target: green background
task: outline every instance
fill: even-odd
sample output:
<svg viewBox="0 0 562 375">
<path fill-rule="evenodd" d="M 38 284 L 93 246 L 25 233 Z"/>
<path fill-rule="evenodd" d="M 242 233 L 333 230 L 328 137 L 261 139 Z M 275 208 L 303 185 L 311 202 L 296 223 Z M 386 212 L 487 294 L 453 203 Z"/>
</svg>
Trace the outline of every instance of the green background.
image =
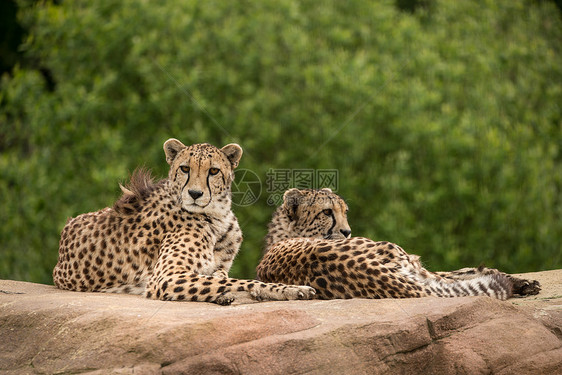
<svg viewBox="0 0 562 375">
<path fill-rule="evenodd" d="M 397 243 L 409 252 L 419 255 L 430 270 L 446 270 L 482 264 L 509 272 L 535 271 L 562 267 L 562 16 L 555 3 L 543 1 L 165 1 L 103 1 L 19 2 L 17 25 L 24 31 L 12 66 L 2 75 L 0 101 L 0 278 L 52 283 L 51 271 L 57 259 L 59 234 L 68 217 L 110 206 L 119 195 L 119 186 L 137 166 L 146 166 L 161 178 L 168 173 L 161 144 L 172 136 L 188 144 L 206 142 L 219 146 L 236 141 L 245 149 L 240 168 L 252 171 L 261 181 L 261 194 L 254 204 L 233 206 L 246 238 L 230 274 L 236 277 L 254 277 L 268 223 L 274 208 L 267 200 L 282 192 L 268 191 L 266 180 L 268 170 L 337 169 L 339 193 L 347 200 L 353 234 Z"/>
</svg>

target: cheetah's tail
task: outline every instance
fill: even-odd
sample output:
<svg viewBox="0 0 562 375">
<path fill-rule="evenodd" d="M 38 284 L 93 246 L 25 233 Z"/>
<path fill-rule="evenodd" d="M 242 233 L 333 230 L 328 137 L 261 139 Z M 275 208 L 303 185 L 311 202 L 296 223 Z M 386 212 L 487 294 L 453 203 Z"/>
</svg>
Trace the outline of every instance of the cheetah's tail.
<svg viewBox="0 0 562 375">
<path fill-rule="evenodd" d="M 423 281 L 434 295 L 445 297 L 476 296 L 488 296 L 502 300 L 510 298 L 513 294 L 513 283 L 506 275 L 498 274 L 492 274 L 465 280 L 448 280 L 440 278 L 429 278 Z"/>
</svg>

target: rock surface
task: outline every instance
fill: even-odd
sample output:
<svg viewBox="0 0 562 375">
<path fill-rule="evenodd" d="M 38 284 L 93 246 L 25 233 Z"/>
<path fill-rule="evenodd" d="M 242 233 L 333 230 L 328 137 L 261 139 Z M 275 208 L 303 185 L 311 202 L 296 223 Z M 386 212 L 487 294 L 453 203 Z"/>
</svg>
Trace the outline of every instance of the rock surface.
<svg viewBox="0 0 562 375">
<path fill-rule="evenodd" d="M 11 281 L 0 281 L 0 374 L 53 374 L 60 373 L 121 374 L 332 374 L 438 373 L 443 374 L 562 374 L 562 269 L 523 275 L 539 280 L 544 288 L 538 296 L 499 301 L 486 297 L 468 297 L 448 299 L 428 298 L 401 300 L 346 300 L 271 302 L 235 305 L 226 307 L 204 303 L 152 301 L 136 296 L 61 291 L 51 286 Z"/>
</svg>

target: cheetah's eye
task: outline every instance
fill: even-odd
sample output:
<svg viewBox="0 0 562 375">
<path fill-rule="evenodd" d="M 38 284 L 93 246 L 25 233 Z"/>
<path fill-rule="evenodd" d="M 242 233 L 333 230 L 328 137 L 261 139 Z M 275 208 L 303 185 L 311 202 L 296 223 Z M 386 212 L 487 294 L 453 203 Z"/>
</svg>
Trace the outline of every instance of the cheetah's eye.
<svg viewBox="0 0 562 375">
<path fill-rule="evenodd" d="M 187 173 L 185 174 L 189 173 L 190 169 L 190 167 L 188 166 L 180 166 L 180 170 L 184 173 Z"/>
<path fill-rule="evenodd" d="M 215 175 L 219 173 L 217 172 L 221 171 L 217 168 L 210 168 L 209 170 L 209 174 L 211 175 Z"/>
<path fill-rule="evenodd" d="M 330 216 L 331 216 L 333 212 L 332 209 L 325 209 L 322 211 L 325 215 Z"/>
</svg>

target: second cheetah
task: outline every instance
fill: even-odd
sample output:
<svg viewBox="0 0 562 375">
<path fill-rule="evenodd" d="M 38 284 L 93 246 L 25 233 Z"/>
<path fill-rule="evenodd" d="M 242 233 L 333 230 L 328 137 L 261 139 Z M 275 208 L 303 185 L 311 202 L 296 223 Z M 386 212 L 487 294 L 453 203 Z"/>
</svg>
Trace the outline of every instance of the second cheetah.
<svg viewBox="0 0 562 375">
<path fill-rule="evenodd" d="M 523 295 L 536 294 L 540 291 L 540 284 L 536 281 L 516 278 L 494 269 L 486 268 L 467 268 L 450 272 L 430 272 L 423 267 L 417 255 L 408 254 L 398 245 L 384 241 L 373 241 L 367 238 L 350 238 L 351 230 L 347 221 L 347 204 L 329 189 L 313 190 L 290 189 L 284 195 L 284 202 L 276 211 L 269 226 L 263 257 L 257 268 L 258 279 L 267 282 L 278 282 L 312 286 L 317 290 L 316 298 L 323 299 L 346 298 L 402 298 L 432 296 L 443 297 L 474 296 L 484 295 L 504 300 L 515 294 Z"/>
</svg>

